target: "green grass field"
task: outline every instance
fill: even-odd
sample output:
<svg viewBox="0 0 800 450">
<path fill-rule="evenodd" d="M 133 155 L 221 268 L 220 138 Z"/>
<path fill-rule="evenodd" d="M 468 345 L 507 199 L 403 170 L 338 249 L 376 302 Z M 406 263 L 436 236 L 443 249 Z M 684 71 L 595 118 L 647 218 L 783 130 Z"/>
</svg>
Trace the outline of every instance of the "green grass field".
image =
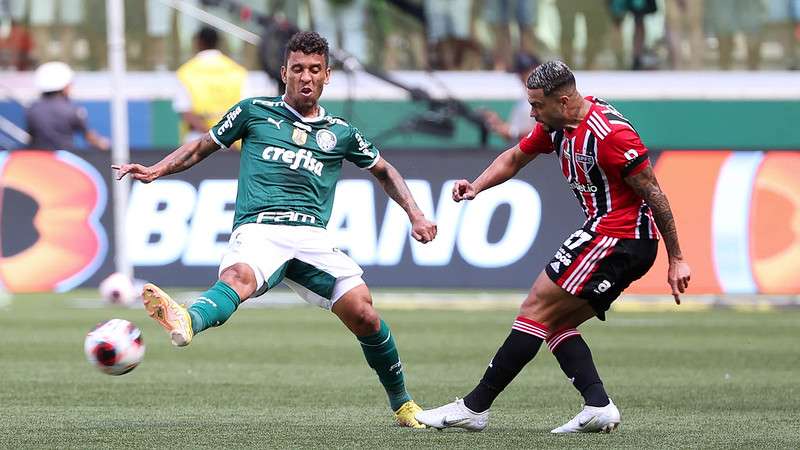
<svg viewBox="0 0 800 450">
<path fill-rule="evenodd" d="M 607 389 L 624 416 L 620 430 L 609 435 L 554 436 L 548 430 L 573 417 L 582 402 L 545 348 L 495 403 L 489 428 L 484 433 L 402 429 L 395 427 L 377 379 L 366 365 L 356 341 L 331 314 L 309 307 L 243 309 L 223 327 L 203 333 L 186 349 L 172 348 L 165 333 L 139 309 L 77 308 L 73 297 L 90 295 L 81 291 L 70 295 L 18 296 L 0 308 L 0 447 L 29 448 L 173 447 L 394 448 L 800 448 L 800 309 L 766 312 L 707 311 L 703 312 L 611 313 L 607 323 L 594 322 L 583 327 Z M 383 316 L 391 324 L 399 346 L 411 392 L 422 406 L 438 406 L 468 392 L 480 377 L 489 358 L 507 334 L 515 312 L 509 309 L 477 311 L 384 309 Z M 112 378 L 95 370 L 83 359 L 82 342 L 86 332 L 97 322 L 116 317 L 131 320 L 142 328 L 148 352 L 141 366 L 127 375 Z"/>
</svg>

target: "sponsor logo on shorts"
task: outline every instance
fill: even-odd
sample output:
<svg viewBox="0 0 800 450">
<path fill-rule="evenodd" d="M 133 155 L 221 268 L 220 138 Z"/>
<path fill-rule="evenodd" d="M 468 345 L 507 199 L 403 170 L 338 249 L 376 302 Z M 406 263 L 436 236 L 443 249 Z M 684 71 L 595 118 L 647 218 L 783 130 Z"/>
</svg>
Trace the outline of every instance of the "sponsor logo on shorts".
<svg viewBox="0 0 800 450">
<path fill-rule="evenodd" d="M 604 280 L 593 290 L 597 293 L 603 293 L 607 291 L 612 285 L 612 283 L 608 280 Z"/>
<path fill-rule="evenodd" d="M 559 249 L 556 253 L 554 257 L 557 261 L 559 261 L 565 265 L 563 266 L 570 266 L 572 262 L 572 260 L 569 254 L 562 249 Z M 559 269 L 553 268 L 557 271 Z"/>
<path fill-rule="evenodd" d="M 293 211 L 284 211 L 280 212 L 263 212 L 258 214 L 256 223 L 271 222 L 296 222 L 313 224 L 317 222 L 314 216 Z"/>
</svg>

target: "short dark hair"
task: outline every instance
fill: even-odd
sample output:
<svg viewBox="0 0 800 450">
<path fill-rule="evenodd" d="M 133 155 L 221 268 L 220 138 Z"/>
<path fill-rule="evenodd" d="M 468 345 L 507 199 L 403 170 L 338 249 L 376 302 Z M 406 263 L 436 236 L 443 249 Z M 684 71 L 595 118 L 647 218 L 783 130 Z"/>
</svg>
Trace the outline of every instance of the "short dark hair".
<svg viewBox="0 0 800 450">
<path fill-rule="evenodd" d="M 197 32 L 196 37 L 198 45 L 204 49 L 214 49 L 218 47 L 219 39 L 219 35 L 217 31 L 213 28 L 209 26 L 204 26 Z"/>
<path fill-rule="evenodd" d="M 329 46 L 327 40 L 316 32 L 310 31 L 301 31 L 293 35 L 288 42 L 284 54 L 284 65 L 287 63 L 290 52 L 302 51 L 305 54 L 319 54 L 325 57 L 326 66 L 329 65 Z"/>
<path fill-rule="evenodd" d="M 528 89 L 542 89 L 545 97 L 560 89 L 566 87 L 575 87 L 575 79 L 573 74 L 569 67 L 563 62 L 558 60 L 552 60 L 544 63 L 535 68 L 528 77 L 526 85 Z"/>
</svg>

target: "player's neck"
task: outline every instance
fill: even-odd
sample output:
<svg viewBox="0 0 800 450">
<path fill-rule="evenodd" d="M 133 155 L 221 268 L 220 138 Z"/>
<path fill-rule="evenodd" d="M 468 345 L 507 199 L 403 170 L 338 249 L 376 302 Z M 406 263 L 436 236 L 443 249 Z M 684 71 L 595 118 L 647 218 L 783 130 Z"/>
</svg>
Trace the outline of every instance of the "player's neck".
<svg viewBox="0 0 800 450">
<path fill-rule="evenodd" d="M 568 116 L 569 120 L 565 127 L 566 128 L 577 128 L 582 122 L 589 112 L 592 106 L 592 102 L 588 101 L 579 95 L 577 96 L 580 101 L 576 101 L 574 106 L 569 110 L 573 112 Z"/>
<path fill-rule="evenodd" d="M 315 118 L 319 116 L 320 112 L 320 106 L 318 102 L 308 105 L 295 104 L 288 98 L 284 97 L 284 101 L 293 109 L 298 113 L 305 118 Z"/>
</svg>

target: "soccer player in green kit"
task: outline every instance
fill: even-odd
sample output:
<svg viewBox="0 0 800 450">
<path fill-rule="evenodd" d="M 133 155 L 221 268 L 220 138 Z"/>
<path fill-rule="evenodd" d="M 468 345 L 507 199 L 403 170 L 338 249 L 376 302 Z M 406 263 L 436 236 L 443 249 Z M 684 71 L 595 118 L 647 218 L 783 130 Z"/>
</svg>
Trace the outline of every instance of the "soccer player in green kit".
<svg viewBox="0 0 800 450">
<path fill-rule="evenodd" d="M 390 197 L 407 212 L 411 225 L 411 234 L 418 242 L 427 243 L 436 237 L 437 226 L 427 219 L 416 204 L 403 178 L 356 129 L 340 118 L 327 115 L 318 100 L 330 77 L 328 42 L 315 32 L 299 32 L 287 44 L 281 73 L 287 89 L 283 97 L 246 99 L 233 106 L 221 120 L 203 137 L 183 145 L 150 168 L 135 163 L 116 166 L 118 180 L 127 175 L 145 183 L 188 169 L 220 148 L 242 139 L 241 157 L 233 231 L 219 270 L 219 280 L 188 308 L 178 304 L 154 284 L 144 285 L 143 300 L 148 314 L 170 333 L 173 345 L 187 346 L 196 334 L 210 327 L 222 325 L 245 299 L 262 294 L 282 281 L 308 302 L 332 311 L 358 338 L 368 363 L 376 372 L 387 393 L 398 424 L 405 427 L 424 428 L 413 416 L 421 410 L 405 389 L 402 367 L 390 329 L 373 307 L 370 292 L 361 277 L 362 269 L 348 256 L 337 249 L 325 228 L 331 212 L 336 184 L 344 158 L 373 174 Z"/>
</svg>

